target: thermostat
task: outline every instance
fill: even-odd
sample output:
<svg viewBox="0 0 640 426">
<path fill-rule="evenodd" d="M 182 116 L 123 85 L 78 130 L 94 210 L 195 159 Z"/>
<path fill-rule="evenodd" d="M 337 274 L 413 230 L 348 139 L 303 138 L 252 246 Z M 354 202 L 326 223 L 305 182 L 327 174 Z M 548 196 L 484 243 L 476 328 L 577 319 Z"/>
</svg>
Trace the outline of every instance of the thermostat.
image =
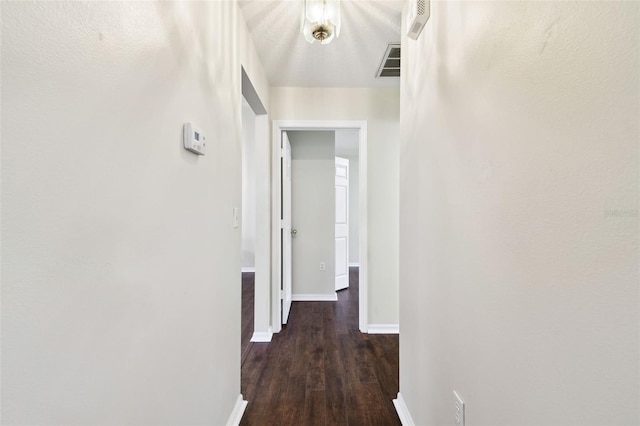
<svg viewBox="0 0 640 426">
<path fill-rule="evenodd" d="M 185 123 L 183 127 L 183 140 L 184 148 L 196 154 L 200 155 L 204 155 L 206 146 L 205 139 L 204 135 L 197 129 L 192 126 L 191 123 Z"/>
</svg>

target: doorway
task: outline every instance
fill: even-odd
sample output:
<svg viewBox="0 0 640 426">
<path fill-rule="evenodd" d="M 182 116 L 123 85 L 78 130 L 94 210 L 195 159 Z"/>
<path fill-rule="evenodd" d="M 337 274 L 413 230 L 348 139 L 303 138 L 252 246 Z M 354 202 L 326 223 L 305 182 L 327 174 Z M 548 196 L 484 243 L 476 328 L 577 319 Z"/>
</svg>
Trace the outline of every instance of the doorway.
<svg viewBox="0 0 640 426">
<path fill-rule="evenodd" d="M 282 216 L 283 220 L 282 235 L 283 246 L 282 255 L 283 298 L 283 309 L 282 324 L 286 323 L 291 301 L 337 301 L 335 282 L 338 265 L 334 262 L 335 194 L 334 184 L 335 166 L 335 131 L 285 131 L 283 135 L 283 148 L 286 155 L 282 159 L 283 184 L 282 189 Z"/>
<path fill-rule="evenodd" d="M 243 269 L 248 272 L 253 271 L 253 329 L 250 342 L 271 342 L 272 332 L 270 321 L 271 309 L 270 305 L 271 265 L 271 218 L 270 214 L 271 204 L 271 188 L 269 179 L 265 177 L 270 175 L 270 159 L 269 122 L 266 109 L 244 69 L 241 68 L 242 96 L 247 105 L 243 107 L 243 140 L 251 140 L 251 146 L 242 149 L 243 175 L 243 256 Z M 251 188 L 251 194 L 244 195 L 245 188 Z M 245 225 L 252 230 L 245 235 L 244 230 Z"/>
<path fill-rule="evenodd" d="M 242 317 L 241 342 L 241 353 L 243 361 L 254 331 L 255 313 L 254 298 L 255 288 L 255 227 L 256 223 L 255 164 L 255 124 L 256 114 L 243 96 L 242 99 L 242 187 L 241 242 L 242 306 L 241 313 Z"/>
<path fill-rule="evenodd" d="M 367 332 L 367 282 L 368 270 L 367 259 L 368 255 L 367 222 L 367 121 L 273 121 L 272 150 L 272 203 L 272 245 L 271 249 L 272 257 L 271 270 L 272 284 L 271 289 L 272 313 L 271 322 L 273 332 L 278 332 L 282 329 L 283 268 L 283 248 L 282 231 L 282 176 L 284 145 L 286 139 L 282 136 L 288 131 L 329 131 L 352 130 L 357 132 L 359 159 L 358 179 L 359 183 L 357 229 L 358 227 L 359 290 L 359 328 L 361 332 Z"/>
</svg>

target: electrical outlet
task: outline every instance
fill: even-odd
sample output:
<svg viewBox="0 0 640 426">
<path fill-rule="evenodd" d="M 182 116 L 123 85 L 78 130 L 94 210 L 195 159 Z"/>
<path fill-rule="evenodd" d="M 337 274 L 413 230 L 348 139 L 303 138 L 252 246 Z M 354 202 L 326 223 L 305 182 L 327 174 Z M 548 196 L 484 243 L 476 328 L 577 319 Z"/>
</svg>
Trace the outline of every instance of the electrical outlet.
<svg viewBox="0 0 640 426">
<path fill-rule="evenodd" d="M 455 404 L 455 426 L 464 426 L 465 422 L 464 413 L 465 415 L 464 408 L 464 402 L 461 398 L 456 391 L 453 391 Z"/>
<path fill-rule="evenodd" d="M 326 266 L 325 262 L 320 262 L 320 271 L 324 271 L 326 270 Z"/>
</svg>

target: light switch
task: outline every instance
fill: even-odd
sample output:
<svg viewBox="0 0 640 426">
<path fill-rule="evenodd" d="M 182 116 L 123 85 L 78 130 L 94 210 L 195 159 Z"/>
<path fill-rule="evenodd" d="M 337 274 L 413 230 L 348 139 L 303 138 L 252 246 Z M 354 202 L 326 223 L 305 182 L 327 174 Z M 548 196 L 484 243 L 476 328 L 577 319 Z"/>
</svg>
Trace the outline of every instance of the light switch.
<svg viewBox="0 0 640 426">
<path fill-rule="evenodd" d="M 233 227 L 234 229 L 239 227 L 240 223 L 240 210 L 238 207 L 234 207 L 233 210 Z"/>
</svg>

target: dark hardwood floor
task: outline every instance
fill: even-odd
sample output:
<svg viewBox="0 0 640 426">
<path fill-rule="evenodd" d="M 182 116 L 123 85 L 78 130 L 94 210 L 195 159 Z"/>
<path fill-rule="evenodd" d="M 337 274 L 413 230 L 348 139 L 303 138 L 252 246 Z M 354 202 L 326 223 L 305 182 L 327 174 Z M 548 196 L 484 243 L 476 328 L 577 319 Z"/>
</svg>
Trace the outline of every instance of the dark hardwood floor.
<svg viewBox="0 0 640 426">
<path fill-rule="evenodd" d="M 242 320 L 241 329 L 241 361 L 243 365 L 248 353 L 249 347 L 254 328 L 254 273 L 246 273 L 242 272 L 242 309 L 241 316 Z"/>
<path fill-rule="evenodd" d="M 338 292 L 338 302 L 293 302 L 288 325 L 279 333 L 274 335 L 271 343 L 249 343 L 253 327 L 253 296 L 252 275 L 243 276 L 242 394 L 249 402 L 240 425 L 401 425 L 392 403 L 398 392 L 398 335 L 367 335 L 358 331 L 358 269 L 353 267 L 350 271 L 350 288 Z"/>
</svg>

